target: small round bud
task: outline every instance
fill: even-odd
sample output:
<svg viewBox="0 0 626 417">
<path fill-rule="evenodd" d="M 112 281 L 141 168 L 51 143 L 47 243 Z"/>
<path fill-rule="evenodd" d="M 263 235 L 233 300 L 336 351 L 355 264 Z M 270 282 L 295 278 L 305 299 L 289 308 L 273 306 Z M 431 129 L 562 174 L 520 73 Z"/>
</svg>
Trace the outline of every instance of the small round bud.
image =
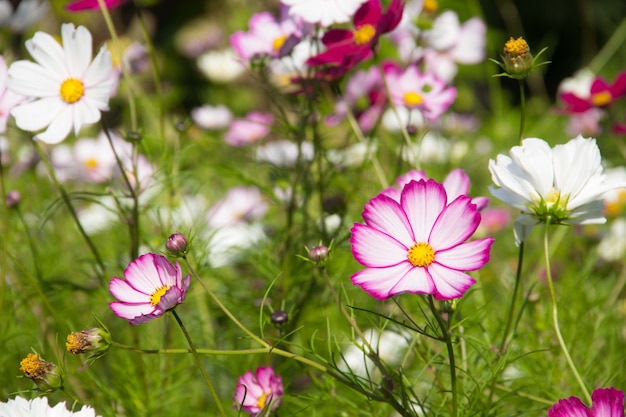
<svg viewBox="0 0 626 417">
<path fill-rule="evenodd" d="M 185 256 L 187 252 L 188 242 L 186 238 L 183 234 L 179 233 L 174 234 L 170 235 L 167 241 L 166 245 L 166 249 L 173 255 L 177 257 Z"/>
<path fill-rule="evenodd" d="M 34 382 L 41 391 L 50 392 L 63 388 L 63 380 L 61 370 L 54 364 L 44 360 L 37 354 L 29 353 L 20 363 L 20 369 L 23 374 Z"/>
<path fill-rule="evenodd" d="M 135 131 L 131 131 L 127 132 L 124 138 L 127 141 L 132 143 L 139 142 L 141 141 L 143 136 L 141 132 Z"/>
<path fill-rule="evenodd" d="M 8 192 L 6 196 L 6 204 L 8 208 L 16 208 L 19 204 L 21 201 L 21 196 L 19 192 L 15 190 L 11 190 L 13 191 Z"/>
<path fill-rule="evenodd" d="M 276 310 L 271 314 L 270 319 L 273 324 L 277 326 L 281 326 L 288 322 L 289 316 L 288 318 L 288 313 L 282 310 Z"/>
<path fill-rule="evenodd" d="M 75 354 L 89 353 L 88 360 L 95 360 L 102 356 L 109 350 L 111 343 L 111 335 L 107 329 L 97 328 L 90 329 L 72 333 L 67 337 L 66 346 L 68 352 Z"/>
<path fill-rule="evenodd" d="M 533 57 L 529 49 L 527 42 L 521 37 L 517 39 L 510 38 L 505 44 L 502 57 L 502 67 L 507 74 L 516 78 L 523 78 L 531 72 L 533 68 Z"/>
<path fill-rule="evenodd" d="M 329 252 L 327 247 L 323 245 L 319 245 L 314 247 L 309 250 L 309 257 L 312 261 L 317 262 L 319 262 L 327 258 Z"/>
</svg>

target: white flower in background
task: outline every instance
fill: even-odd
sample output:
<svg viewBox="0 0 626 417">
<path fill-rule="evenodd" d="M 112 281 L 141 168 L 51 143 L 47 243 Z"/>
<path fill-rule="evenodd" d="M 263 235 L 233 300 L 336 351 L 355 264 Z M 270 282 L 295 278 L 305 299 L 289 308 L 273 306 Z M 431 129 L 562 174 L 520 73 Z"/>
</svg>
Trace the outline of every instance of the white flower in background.
<svg viewBox="0 0 626 417">
<path fill-rule="evenodd" d="M 342 23 L 350 21 L 357 10 L 366 0 L 282 0 L 281 3 L 289 7 L 289 15 L 300 17 L 306 22 L 323 26 L 328 26 L 334 23 Z"/>
<path fill-rule="evenodd" d="M 587 139 L 579 136 L 562 145 L 558 145 L 552 148 L 543 139 L 531 138 L 523 140 L 522 145 L 513 147 L 508 155 L 498 155 L 497 160 L 489 160 L 489 169 L 496 187 L 490 186 L 490 192 L 497 198 L 521 212 L 514 224 L 515 237 L 518 244 L 524 240 L 535 225 L 548 221 L 552 224 L 599 224 L 605 222 L 603 196 L 608 191 L 626 186 L 623 182 L 608 179 L 603 173 L 600 152 L 594 139 Z"/>
<path fill-rule="evenodd" d="M 227 226 L 231 226 L 243 222 L 249 222 L 262 218 L 266 213 L 269 207 L 267 202 L 257 187 L 251 186 L 249 187 L 241 186 L 230 188 L 225 197 L 215 203 L 208 212 L 206 217 L 210 228 L 217 229 Z"/>
<path fill-rule="evenodd" d="M 226 226 L 212 232 L 208 239 L 207 252 L 208 250 L 208 260 L 212 268 L 222 267 L 235 264 L 245 250 L 254 246 L 264 240 L 266 236 L 262 225 L 257 223 L 250 224 L 243 222 L 237 224 Z"/>
<path fill-rule="evenodd" d="M 0 416 L 15 417 L 92 417 L 97 417 L 94 409 L 88 406 L 83 406 L 80 410 L 73 412 L 67 410 L 67 406 L 65 402 L 61 402 L 52 407 L 48 403 L 48 397 L 38 397 L 29 401 L 19 396 L 0 403 Z"/>
<path fill-rule="evenodd" d="M 379 331 L 375 329 L 368 329 L 363 332 L 366 340 L 381 360 L 386 364 L 392 367 L 399 364 L 410 343 L 410 335 L 388 330 Z M 370 379 L 376 372 L 376 367 L 373 361 L 369 357 L 369 352 L 361 339 L 354 344 L 348 347 L 342 355 L 343 361 L 339 363 L 339 369 L 345 372 L 351 373 L 360 377 Z"/>
<path fill-rule="evenodd" d="M 614 220 L 611 222 L 607 233 L 598 244 L 596 249 L 600 258 L 608 262 L 622 261 L 626 253 L 626 220 L 622 218 Z"/>
<path fill-rule="evenodd" d="M 49 8 L 49 2 L 46 0 L 22 0 L 18 2 L 13 2 L 9 0 L 0 0 L 0 28 L 8 28 L 15 32 L 22 32 L 30 26 L 38 21 Z M 17 4 L 17 8 L 14 8 L 13 4 Z"/>
<path fill-rule="evenodd" d="M 210 130 L 216 130 L 226 128 L 231 122 L 233 118 L 232 112 L 224 105 L 213 106 L 209 105 L 202 105 L 191 110 L 191 117 L 194 123 L 203 129 Z"/>
<path fill-rule="evenodd" d="M 10 114 L 11 109 L 18 105 L 26 99 L 26 97 L 15 93 L 8 89 L 7 90 L 8 71 L 4 57 L 0 56 L 0 134 L 5 133 L 7 129 L 7 124 Z"/>
<path fill-rule="evenodd" d="M 332 163 L 340 167 L 359 166 L 369 159 L 377 150 L 378 144 L 376 140 L 370 140 L 369 143 L 356 143 L 342 149 L 329 149 L 327 152 L 327 159 Z"/>
<path fill-rule="evenodd" d="M 17 126 L 26 131 L 39 131 L 47 127 L 44 132 L 36 134 L 34 138 L 49 144 L 56 144 L 65 139 L 73 129 L 74 133 L 78 134 L 83 125 L 95 123 L 100 120 L 101 112 L 107 110 L 110 93 L 114 81 L 111 77 L 112 67 L 110 55 L 107 49 L 103 46 L 92 62 L 92 35 L 83 25 L 75 28 L 73 24 L 62 24 L 62 46 L 50 34 L 38 32 L 26 42 L 26 49 L 37 63 L 24 60 L 15 62 L 10 66 L 8 88 L 14 92 L 36 100 L 18 106 L 12 109 L 11 114 L 15 117 Z"/>
<path fill-rule="evenodd" d="M 444 163 L 450 160 L 452 152 L 452 147 L 448 140 L 439 133 L 434 131 L 428 131 L 421 139 L 418 143 L 414 143 L 409 147 L 404 147 L 402 151 L 402 159 L 412 165 L 418 165 L 424 163 Z"/>
<path fill-rule="evenodd" d="M 118 213 L 119 209 L 114 197 L 110 196 L 102 196 L 91 203 L 79 209 L 77 214 L 79 221 L 86 233 L 90 235 L 105 231 L 110 231 L 113 223 L 118 222 L 120 218 Z"/>
<path fill-rule="evenodd" d="M 558 89 L 559 94 L 568 93 L 572 93 L 581 98 L 588 98 L 590 95 L 591 86 L 596 78 L 596 76 L 589 68 L 583 68 L 575 73 L 572 77 L 566 78 L 559 84 Z"/>
<path fill-rule="evenodd" d="M 222 50 L 214 50 L 208 51 L 199 56 L 196 62 L 199 69 L 208 80 L 218 83 L 228 83 L 237 79 L 245 71 L 245 67 L 239 60 L 238 56 L 232 48 L 227 48 Z"/>
<path fill-rule="evenodd" d="M 313 159 L 314 150 L 313 145 L 309 142 L 303 142 L 299 148 L 298 144 L 288 140 L 279 140 L 275 141 L 269 142 L 258 147 L 256 153 L 256 160 L 263 162 L 267 162 L 276 166 L 280 166 L 293 167 L 300 156 L 301 161 L 309 161 Z"/>
</svg>

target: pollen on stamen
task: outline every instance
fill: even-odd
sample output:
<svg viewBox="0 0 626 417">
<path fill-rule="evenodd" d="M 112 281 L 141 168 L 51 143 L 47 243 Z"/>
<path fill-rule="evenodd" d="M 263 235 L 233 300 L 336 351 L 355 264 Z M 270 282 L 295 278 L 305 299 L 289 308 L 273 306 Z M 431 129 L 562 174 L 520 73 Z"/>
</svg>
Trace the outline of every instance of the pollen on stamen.
<svg viewBox="0 0 626 417">
<path fill-rule="evenodd" d="M 74 103 L 78 101 L 83 97 L 84 93 L 84 87 L 83 82 L 75 78 L 68 78 L 61 84 L 60 91 L 61 98 L 66 102 L 70 104 Z"/>
<path fill-rule="evenodd" d="M 407 256 L 408 259 L 411 264 L 416 267 L 426 267 L 430 265 L 434 260 L 435 256 L 435 251 L 429 243 L 423 242 L 415 243 L 409 250 Z"/>
<path fill-rule="evenodd" d="M 356 29 L 353 33 L 353 37 L 354 41 L 357 45 L 361 45 L 370 42 L 375 35 L 376 31 L 375 27 L 369 24 L 365 24 Z"/>
<path fill-rule="evenodd" d="M 416 107 L 420 105 L 423 101 L 423 97 L 419 94 L 415 92 L 408 92 L 404 94 L 403 98 L 404 102 L 407 107 Z"/>
<path fill-rule="evenodd" d="M 277 52 L 281 49 L 288 37 L 287 35 L 283 35 L 279 37 L 278 37 L 273 40 L 273 45 L 272 43 L 273 50 Z"/>
<path fill-rule="evenodd" d="M 602 91 L 591 96 L 591 101 L 594 106 L 603 107 L 601 106 L 606 106 L 612 102 L 613 98 L 610 92 L 608 91 Z"/>
<path fill-rule="evenodd" d="M 529 52 L 529 47 L 526 41 L 521 37 L 517 39 L 510 38 L 505 44 L 504 49 L 504 53 L 508 55 L 513 57 L 518 56 L 523 56 Z"/>
<path fill-rule="evenodd" d="M 155 292 L 151 294 L 150 299 L 150 303 L 154 306 L 158 305 L 162 296 L 168 291 L 170 287 L 164 286 L 155 291 Z"/>
</svg>

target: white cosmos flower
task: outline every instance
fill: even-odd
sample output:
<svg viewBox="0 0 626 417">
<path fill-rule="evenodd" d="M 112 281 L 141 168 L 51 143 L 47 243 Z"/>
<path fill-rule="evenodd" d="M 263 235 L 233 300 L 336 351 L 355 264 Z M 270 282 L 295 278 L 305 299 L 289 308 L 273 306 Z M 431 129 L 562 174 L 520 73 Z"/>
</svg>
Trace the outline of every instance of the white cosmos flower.
<svg viewBox="0 0 626 417">
<path fill-rule="evenodd" d="M 5 402 L 0 403 L 0 416 L 19 417 L 29 417 L 33 416 L 42 417 L 97 417 L 94 409 L 88 406 L 83 406 L 80 410 L 73 412 L 68 411 L 65 402 L 58 403 L 53 407 L 49 406 L 47 397 L 40 397 L 30 400 L 18 396 Z"/>
<path fill-rule="evenodd" d="M 73 129 L 74 133 L 78 134 L 83 125 L 99 122 L 101 116 L 100 112 L 108 110 L 108 102 L 114 80 L 111 76 L 113 68 L 108 50 L 103 46 L 92 62 L 92 35 L 83 25 L 77 28 L 72 24 L 63 24 L 61 29 L 62 45 L 47 33 L 38 32 L 26 42 L 26 48 L 36 62 L 23 60 L 13 63 L 9 69 L 8 88 L 14 92 L 29 97 L 33 100 L 12 109 L 11 114 L 15 117 L 17 126 L 26 131 L 39 131 L 47 127 L 45 131 L 37 134 L 34 138 L 49 144 L 56 144 L 65 139 Z"/>
<path fill-rule="evenodd" d="M 489 160 L 489 168 L 495 185 L 501 188 L 489 187 L 494 196 L 522 213 L 515 221 L 514 229 L 517 244 L 521 243 L 530 232 L 533 226 L 548 221 L 552 224 L 600 224 L 606 221 L 603 212 L 604 205 L 602 197 L 607 191 L 626 186 L 622 182 L 609 179 L 603 173 L 600 152 L 595 139 L 584 138 L 580 135 L 563 145 L 558 145 L 552 148 L 543 139 L 531 138 L 523 140 L 522 145 L 513 147 L 509 152 L 510 156 L 498 155 L 497 160 Z"/>
<path fill-rule="evenodd" d="M 350 21 L 357 9 L 368 0 L 281 0 L 284 5 L 290 6 L 289 13 L 292 16 L 296 16 L 301 18 L 308 23 L 319 24 L 322 26 L 328 26 L 334 23 L 342 23 Z"/>
</svg>

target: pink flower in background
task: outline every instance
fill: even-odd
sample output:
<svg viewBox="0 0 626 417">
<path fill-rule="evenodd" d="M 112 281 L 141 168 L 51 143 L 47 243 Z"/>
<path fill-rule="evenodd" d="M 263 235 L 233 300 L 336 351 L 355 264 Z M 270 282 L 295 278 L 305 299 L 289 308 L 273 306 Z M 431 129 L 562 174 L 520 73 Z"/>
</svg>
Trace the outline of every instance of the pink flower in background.
<svg viewBox="0 0 626 417">
<path fill-rule="evenodd" d="M 391 100 L 395 106 L 413 111 L 417 111 L 425 118 L 429 121 L 435 121 L 449 108 L 456 98 L 457 92 L 455 88 L 447 86 L 445 82 L 440 79 L 432 73 L 422 73 L 416 65 L 409 65 L 404 71 L 396 63 L 385 63 L 384 69 Z"/>
<path fill-rule="evenodd" d="M 100 6 L 97 0 L 75 0 L 68 3 L 65 7 L 68 11 L 77 12 L 75 11 L 92 10 L 100 10 Z M 128 0 L 102 0 L 108 9 L 111 9 L 119 6 Z"/>
<path fill-rule="evenodd" d="M 382 13 L 382 7 L 379 0 L 369 0 L 357 10 L 353 20 L 355 30 L 343 29 L 334 29 L 327 31 L 321 39 L 327 50 L 310 58 L 306 63 L 310 65 L 336 64 L 342 67 L 351 68 L 357 63 L 371 56 L 373 49 L 381 35 L 394 29 L 401 20 L 403 8 L 402 0 L 392 0 L 386 12 Z"/>
<path fill-rule="evenodd" d="M 447 203 L 449 204 L 458 197 L 462 195 L 468 195 L 470 184 L 469 176 L 461 169 L 453 169 L 446 177 L 442 183 L 445 189 L 447 196 Z M 399 187 L 390 187 L 382 191 L 382 194 L 387 196 L 399 203 L 401 198 L 401 194 L 403 187 L 411 181 L 428 180 L 429 178 L 423 170 L 412 170 L 407 173 L 399 177 L 396 181 Z M 489 203 L 489 198 L 481 196 L 472 199 L 472 203 L 476 205 L 478 211 L 482 210 Z"/>
<path fill-rule="evenodd" d="M 184 279 L 178 262 L 173 266 L 165 256 L 150 253 L 146 253 L 130 263 L 124 272 L 124 280 L 116 277 L 110 281 L 110 293 L 120 301 L 109 303 L 110 307 L 117 316 L 129 320 L 129 324 L 136 325 L 141 324 L 161 316 L 167 311 L 174 308 L 184 301 L 186 293 L 189 287 L 191 275 L 187 275 Z"/>
<path fill-rule="evenodd" d="M 281 404 L 284 391 L 283 384 L 280 376 L 276 375 L 271 367 L 259 367 L 254 374 L 250 371 L 248 371 L 238 379 L 238 383 L 233 400 L 237 403 L 232 407 L 247 413 L 254 417 L 270 415 Z"/>
<path fill-rule="evenodd" d="M 274 119 L 272 115 L 268 113 L 254 112 L 250 112 L 242 119 L 238 119 L 233 121 L 230 126 L 224 137 L 226 143 L 232 146 L 243 146 L 255 143 L 264 137 L 270 132 L 270 128 L 274 121 Z"/>
<path fill-rule="evenodd" d="M 590 409 L 577 397 L 572 396 L 566 399 L 561 399 L 558 403 L 554 404 L 548 412 L 548 417 L 624 417 L 624 393 L 614 388 L 598 388 L 592 394 L 592 405 Z"/>
<path fill-rule="evenodd" d="M 494 239 L 490 237 L 466 243 L 480 223 L 480 214 L 469 196 L 459 196 L 449 204 L 445 186 L 432 180 L 414 180 L 403 186 L 399 202 L 381 193 L 365 205 L 363 216 L 365 224 L 356 223 L 351 230 L 352 253 L 357 261 L 367 268 L 351 276 L 351 281 L 377 299 L 385 299 L 400 293 L 433 294 L 437 299 L 446 300 L 461 297 L 476 281 L 464 272 L 481 269 L 489 260 L 490 247 Z"/>
<path fill-rule="evenodd" d="M 564 103 L 565 107 L 564 111 L 567 113 L 582 113 L 594 107 L 605 107 L 611 104 L 617 99 L 626 95 L 626 70 L 618 74 L 615 80 L 612 84 L 607 83 L 602 77 L 594 77 L 590 85 L 589 90 L 570 91 L 566 90 L 559 93 L 560 100 Z"/>
<path fill-rule="evenodd" d="M 6 63 L 4 57 L 0 56 L 0 134 L 6 133 L 7 125 L 11 109 L 24 101 L 26 97 L 15 93 L 7 88 L 8 72 Z"/>
<path fill-rule="evenodd" d="M 323 26 L 328 26 L 334 23 L 341 23 L 348 22 L 360 6 L 368 0 L 282 0 L 281 3 L 289 7 L 289 14 L 300 18 L 309 23 L 316 24 Z"/>
<path fill-rule="evenodd" d="M 269 207 L 259 188 L 251 186 L 250 187 L 238 186 L 230 189 L 224 197 L 216 202 L 210 209 L 206 217 L 210 227 L 214 229 L 230 226 L 243 222 L 256 220 L 262 218 L 266 213 Z"/>
<path fill-rule="evenodd" d="M 284 55 L 284 47 L 290 50 L 294 42 L 286 42 L 291 38 L 297 41 L 301 35 L 298 27 L 293 19 L 288 19 L 279 22 L 270 12 L 264 12 L 253 15 L 249 22 L 249 32 L 239 31 L 230 36 L 231 45 L 240 57 L 248 61 L 256 56 L 265 56 L 278 57 Z"/>
</svg>

